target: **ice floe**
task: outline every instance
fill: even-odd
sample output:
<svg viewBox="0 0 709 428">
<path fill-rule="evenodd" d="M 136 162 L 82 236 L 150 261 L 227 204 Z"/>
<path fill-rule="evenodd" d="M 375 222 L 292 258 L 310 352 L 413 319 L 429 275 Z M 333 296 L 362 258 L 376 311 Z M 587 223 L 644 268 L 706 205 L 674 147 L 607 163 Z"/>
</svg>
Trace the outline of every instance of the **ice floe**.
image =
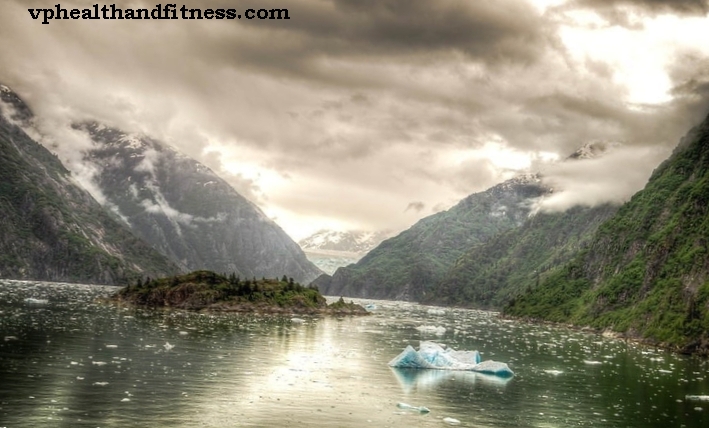
<svg viewBox="0 0 709 428">
<path fill-rule="evenodd" d="M 421 406 L 413 406 L 406 403 L 401 403 L 401 402 L 397 404 L 397 407 L 404 410 L 409 410 L 421 413 L 429 413 L 430 411 L 427 407 Z"/>
<path fill-rule="evenodd" d="M 507 364 L 490 360 L 482 362 L 479 351 L 456 351 L 451 348 L 447 348 L 437 343 L 429 341 L 421 341 L 418 352 L 410 345 L 400 354 L 389 362 L 389 366 L 400 368 L 431 369 L 456 370 L 471 371 L 505 377 L 512 377 L 514 374 Z"/>
<path fill-rule="evenodd" d="M 708 401 L 709 403 L 709 395 L 687 395 L 684 397 L 688 400 L 693 401 Z"/>
<path fill-rule="evenodd" d="M 424 325 L 426 326 L 422 326 L 416 327 L 416 331 L 417 330 L 424 333 L 433 333 L 437 335 L 442 335 L 446 332 L 446 328 L 441 326 L 432 326 Z"/>
</svg>

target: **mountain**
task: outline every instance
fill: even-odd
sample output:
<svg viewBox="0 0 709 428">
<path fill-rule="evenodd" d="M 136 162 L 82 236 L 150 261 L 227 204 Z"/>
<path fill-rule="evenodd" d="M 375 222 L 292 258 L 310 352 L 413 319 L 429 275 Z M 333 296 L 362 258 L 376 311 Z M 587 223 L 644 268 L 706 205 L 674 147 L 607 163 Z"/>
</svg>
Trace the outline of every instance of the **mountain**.
<svg viewBox="0 0 709 428">
<path fill-rule="evenodd" d="M 385 231 L 378 232 L 321 230 L 298 242 L 310 261 L 327 274 L 332 275 L 339 268 L 353 264 L 360 260 L 362 256 L 375 247 L 385 239 L 391 236 L 391 232 Z"/>
<path fill-rule="evenodd" d="M 33 118 L 32 112 L 18 96 L 5 86 L 0 86 L 0 97 L 2 109 L 0 116 L 0 278 L 111 284 L 124 284 L 139 277 L 172 275 L 178 272 L 178 267 L 131 233 L 128 229 L 113 219 L 72 177 L 70 173 L 55 156 L 23 131 L 22 126 L 29 126 Z"/>
<path fill-rule="evenodd" d="M 595 207 L 576 206 L 563 212 L 549 212 L 537 211 L 520 226 L 491 237 L 488 241 L 472 247 L 462 255 L 422 302 L 427 304 L 448 305 L 496 309 L 502 308 L 512 297 L 537 284 L 574 256 L 587 245 L 600 224 L 616 212 L 617 205 L 604 205 Z M 565 162 L 570 164 L 602 156 L 619 145 L 615 143 L 591 142 L 583 145 L 566 158 Z"/>
<path fill-rule="evenodd" d="M 589 245 L 570 261 L 535 287 L 510 302 L 504 311 L 508 315 L 566 322 L 612 330 L 690 352 L 709 354 L 709 116 L 703 123 L 693 129 L 683 138 L 671 157 L 655 170 L 645 188 L 636 194 L 599 228 Z"/>
<path fill-rule="evenodd" d="M 547 192 L 536 175 L 524 175 L 497 185 L 483 192 L 470 195 L 450 209 L 425 218 L 397 236 L 384 241 L 355 264 L 337 269 L 333 276 L 323 275 L 313 282 L 323 294 L 357 297 L 410 300 L 417 301 L 425 297 L 430 288 L 439 281 L 462 253 L 474 245 L 484 241 L 498 233 L 521 225 L 530 213 L 532 201 Z"/>
<path fill-rule="evenodd" d="M 321 230 L 299 241 L 299 244 L 304 251 L 309 252 L 340 252 L 354 254 L 364 254 L 376 247 L 380 243 L 385 239 L 390 237 L 391 233 L 387 231 L 372 232 L 360 231 L 343 231 Z"/>
<path fill-rule="evenodd" d="M 460 257 L 422 303 L 430 304 L 499 309 L 503 307 L 512 297 L 536 285 L 586 247 L 599 225 L 615 213 L 618 207 L 614 205 L 603 205 L 596 208 L 577 206 L 563 212 L 547 213 L 542 211 L 531 217 L 521 226 L 496 235 L 486 242 L 473 247 Z"/>
<path fill-rule="evenodd" d="M 117 129 L 90 123 L 76 126 L 89 134 L 96 146 L 85 154 L 85 161 L 95 166 L 98 172 L 94 181 L 106 199 L 106 206 L 112 209 L 130 227 L 132 231 L 185 270 L 208 270 L 224 273 L 235 273 L 243 278 L 280 277 L 284 274 L 300 282 L 308 282 L 323 273 L 310 262 L 297 244 L 256 206 L 238 193 L 228 184 L 208 168 L 196 161 L 181 154 L 162 142 L 140 135 L 128 134 Z"/>
</svg>

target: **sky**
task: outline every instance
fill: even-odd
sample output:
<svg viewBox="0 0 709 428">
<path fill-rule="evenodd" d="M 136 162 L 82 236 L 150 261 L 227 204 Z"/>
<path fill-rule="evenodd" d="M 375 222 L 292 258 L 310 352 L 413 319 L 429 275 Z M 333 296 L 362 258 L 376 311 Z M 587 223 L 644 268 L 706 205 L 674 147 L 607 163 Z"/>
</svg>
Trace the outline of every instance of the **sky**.
<svg viewBox="0 0 709 428">
<path fill-rule="evenodd" d="M 703 0 L 277 0 L 210 0 L 175 2 L 193 8 L 288 8 L 289 20 L 50 20 L 47 25 L 31 18 L 28 8 L 53 8 L 59 0 L 4 0 L 0 16 L 0 82 L 14 89 L 34 109 L 41 138 L 93 192 L 98 192 L 79 155 L 90 143 L 69 126 L 74 122 L 92 120 L 159 139 L 207 165 L 283 227 L 296 241 L 320 229 L 399 231 L 465 197 L 523 172 L 539 172 L 556 193 L 542 203 L 542 210 L 563 210 L 574 205 L 624 201 L 643 187 L 654 168 L 671 153 L 681 137 L 709 114 L 709 4 Z M 562 160 L 582 145 L 598 141 L 615 148 L 600 158 L 569 163 Z M 115 1 L 116 6 L 153 9 L 162 0 Z M 61 6 L 68 9 L 107 4 L 94 1 L 62 1 Z"/>
</svg>

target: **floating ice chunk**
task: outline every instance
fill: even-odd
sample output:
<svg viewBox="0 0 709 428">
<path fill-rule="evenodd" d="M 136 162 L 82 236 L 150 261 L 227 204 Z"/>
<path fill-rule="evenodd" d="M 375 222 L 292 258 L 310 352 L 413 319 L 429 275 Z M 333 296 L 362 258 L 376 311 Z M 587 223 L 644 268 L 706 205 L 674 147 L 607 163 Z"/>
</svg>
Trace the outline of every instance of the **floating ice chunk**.
<svg viewBox="0 0 709 428">
<path fill-rule="evenodd" d="M 365 307 L 366 310 L 369 311 L 376 310 L 377 308 L 378 307 L 374 304 L 367 304 Z"/>
<path fill-rule="evenodd" d="M 389 362 L 389 366 L 400 368 L 431 369 L 459 370 L 472 371 L 506 377 L 510 377 L 514 374 L 505 363 L 490 361 L 481 362 L 481 358 L 478 351 L 457 351 L 449 348 L 445 348 L 438 343 L 427 341 L 422 341 L 417 352 L 412 346 L 408 345 L 403 352 Z"/>
<path fill-rule="evenodd" d="M 129 402 L 132 401 L 128 398 L 124 398 L 120 401 L 123 402 Z"/>
<path fill-rule="evenodd" d="M 180 331 L 179 334 L 182 335 L 187 335 L 190 334 L 186 331 Z"/>
<path fill-rule="evenodd" d="M 686 395 L 685 397 L 687 400 L 696 401 L 709 401 L 709 395 Z"/>
<path fill-rule="evenodd" d="M 545 373 L 550 374 L 555 376 L 559 375 L 563 373 L 563 371 L 557 370 L 544 370 Z"/>
<path fill-rule="evenodd" d="M 433 333 L 437 335 L 442 335 L 446 332 L 446 328 L 445 328 L 441 326 L 420 326 L 415 328 L 417 330 L 424 333 Z"/>
<path fill-rule="evenodd" d="M 95 365 L 102 366 L 107 364 L 106 362 L 94 361 L 92 361 L 92 364 Z"/>
<path fill-rule="evenodd" d="M 101 386 L 105 386 L 109 384 L 109 382 L 94 382 L 93 385 Z"/>
<path fill-rule="evenodd" d="M 459 420 L 452 418 L 448 417 L 444 417 L 446 418 L 443 418 L 443 422 L 450 425 L 460 425 L 461 422 Z"/>
<path fill-rule="evenodd" d="M 602 363 L 603 362 L 591 360 L 584 360 L 584 363 L 588 365 L 601 365 Z"/>
<path fill-rule="evenodd" d="M 444 309 L 438 308 L 429 308 L 427 311 L 428 314 L 437 315 L 445 315 L 446 311 Z"/>
<path fill-rule="evenodd" d="M 110 345 L 105 345 L 105 348 L 116 348 L 119 346 L 115 345 L 112 345 L 108 344 Z"/>
<path fill-rule="evenodd" d="M 301 324 L 305 322 L 305 320 L 301 318 L 293 317 L 290 321 L 295 324 Z"/>
<path fill-rule="evenodd" d="M 404 410 L 408 410 L 415 411 L 421 413 L 429 413 L 430 411 L 427 407 L 421 406 L 414 406 L 404 403 L 399 403 L 398 402 L 397 407 Z"/>
<path fill-rule="evenodd" d="M 163 346 L 166 351 L 169 351 L 173 349 L 175 345 L 169 344 L 169 342 L 166 342 Z"/>
<path fill-rule="evenodd" d="M 43 305 L 48 303 L 48 300 L 46 299 L 26 298 L 25 301 L 27 304 L 34 305 Z"/>
<path fill-rule="evenodd" d="M 475 366 L 472 370 L 477 372 L 486 374 L 490 374 L 503 377 L 509 377 L 513 376 L 513 372 L 511 371 L 506 363 L 498 362 L 490 360 L 482 362 Z"/>
<path fill-rule="evenodd" d="M 19 339 L 15 336 L 5 336 L 4 339 L 4 341 L 12 341 L 17 340 Z"/>
</svg>

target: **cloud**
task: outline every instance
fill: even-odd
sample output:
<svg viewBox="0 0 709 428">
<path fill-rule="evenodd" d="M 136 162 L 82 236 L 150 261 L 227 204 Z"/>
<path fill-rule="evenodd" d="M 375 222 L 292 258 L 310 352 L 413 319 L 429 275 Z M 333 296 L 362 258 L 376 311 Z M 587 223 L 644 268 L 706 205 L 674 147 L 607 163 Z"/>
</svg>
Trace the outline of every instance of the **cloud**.
<svg viewBox="0 0 709 428">
<path fill-rule="evenodd" d="M 512 154 L 530 157 L 532 169 L 543 152 L 565 157 L 587 141 L 618 141 L 626 147 L 628 166 L 614 169 L 607 159 L 572 170 L 546 170 L 550 181 L 567 190 L 549 204 L 563 206 L 588 194 L 587 202 L 601 202 L 603 195 L 619 201 L 641 187 L 650 170 L 709 109 L 706 38 L 707 18 L 702 18 L 703 2 L 613 1 L 573 1 L 541 11 L 522 0 L 492 2 L 401 0 L 293 0 L 259 3 L 259 7 L 289 7 L 290 21 L 53 21 L 47 26 L 31 20 L 26 8 L 47 6 L 42 0 L 6 0 L 0 18 L 0 81 L 14 88 L 35 110 L 43 140 L 80 176 L 90 177 L 77 156 L 91 144 L 73 133 L 70 124 L 90 120 L 160 139 L 208 166 L 295 234 L 327 224 L 356 229 L 403 229 L 431 210 L 400 209 L 417 200 L 426 207 L 445 207 L 473 192 L 483 190 L 519 172 L 482 155 L 491 142 Z M 634 83 L 650 75 L 663 77 L 661 90 L 653 79 L 640 89 L 666 96 L 666 101 L 641 103 L 634 101 Z M 614 10 L 638 25 L 616 26 L 609 15 Z M 652 61 L 632 69 L 640 52 L 647 52 Z M 235 7 L 232 1 L 214 0 L 209 7 Z M 63 7 L 92 5 L 93 1 L 62 2 Z M 603 25 L 588 24 L 577 17 L 589 15 Z M 130 3 L 153 8 L 156 3 L 144 0 Z M 591 179 L 593 168 L 599 168 L 606 176 Z M 596 183 L 597 189 L 582 188 L 582 183 Z"/>
<path fill-rule="evenodd" d="M 644 186 L 656 166 L 669 155 L 668 151 L 663 149 L 624 147 L 615 147 L 600 157 L 588 159 L 569 160 L 550 165 L 542 172 L 542 183 L 554 190 L 552 193 L 541 198 L 538 206 L 543 211 L 555 212 L 564 211 L 574 206 L 593 206 L 605 203 L 621 204 L 627 201 L 636 191 Z"/>
<path fill-rule="evenodd" d="M 627 22 L 627 13 L 630 13 L 629 9 L 643 13 L 655 15 L 660 14 L 675 14 L 695 16 L 705 16 L 709 11 L 709 3 L 705 0 L 576 0 L 567 4 L 562 8 L 584 8 L 596 11 L 601 13 L 607 17 L 615 17 L 614 22 L 618 23 L 623 22 Z"/>
<path fill-rule="evenodd" d="M 404 211 L 407 211 L 412 210 L 418 212 L 420 212 L 425 208 L 426 204 L 420 201 L 415 201 L 409 203 Z"/>
</svg>

